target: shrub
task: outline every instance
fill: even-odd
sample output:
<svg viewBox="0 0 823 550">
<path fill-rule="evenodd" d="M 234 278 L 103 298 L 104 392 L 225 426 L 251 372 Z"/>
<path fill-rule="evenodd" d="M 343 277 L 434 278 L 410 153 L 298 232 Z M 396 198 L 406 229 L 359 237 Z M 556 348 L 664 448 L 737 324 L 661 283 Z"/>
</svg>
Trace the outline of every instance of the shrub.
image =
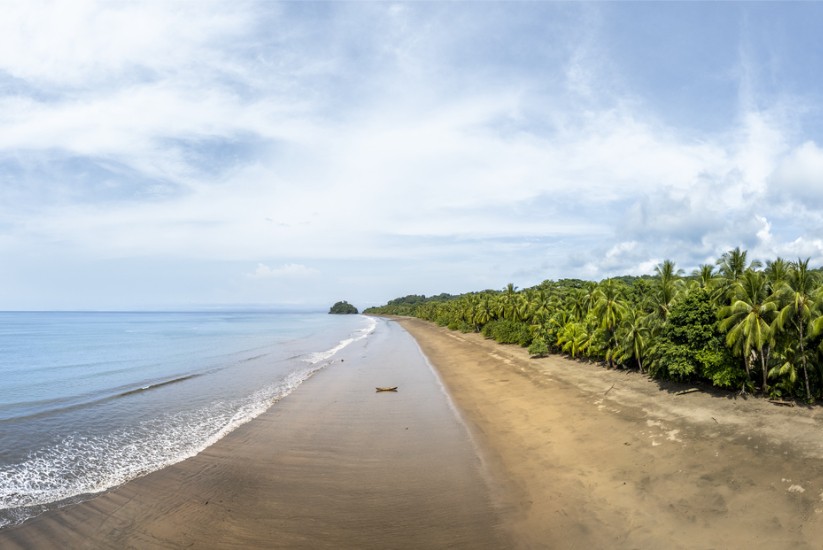
<svg viewBox="0 0 823 550">
<path fill-rule="evenodd" d="M 528 348 L 528 352 L 531 357 L 544 357 L 549 354 L 549 349 L 545 341 L 541 338 L 536 338 L 531 344 Z"/>
<path fill-rule="evenodd" d="M 488 323 L 483 327 L 482 332 L 484 336 L 503 344 L 516 344 L 525 347 L 531 343 L 532 339 L 528 325 L 518 322 L 510 320 L 495 320 Z"/>
</svg>

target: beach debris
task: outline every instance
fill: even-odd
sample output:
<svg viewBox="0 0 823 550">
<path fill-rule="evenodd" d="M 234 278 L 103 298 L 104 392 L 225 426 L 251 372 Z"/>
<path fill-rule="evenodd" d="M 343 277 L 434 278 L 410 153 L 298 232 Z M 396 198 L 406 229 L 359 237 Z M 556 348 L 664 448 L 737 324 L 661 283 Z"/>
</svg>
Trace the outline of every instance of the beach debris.
<svg viewBox="0 0 823 550">
<path fill-rule="evenodd" d="M 607 395 L 611 389 L 613 389 L 615 385 L 616 384 L 612 384 L 612 386 L 608 389 L 605 391 L 604 395 Z"/>
<path fill-rule="evenodd" d="M 675 393 L 676 396 L 684 395 L 687 394 L 700 391 L 699 388 L 688 388 L 690 389 L 683 390 Z"/>
<path fill-rule="evenodd" d="M 793 407 L 795 406 L 795 403 L 791 401 L 787 401 L 775 399 L 770 399 L 769 402 L 773 404 L 782 406 Z"/>
<path fill-rule="evenodd" d="M 392 386 L 394 387 L 376 387 L 376 392 L 397 392 L 398 387 L 396 386 Z"/>
</svg>

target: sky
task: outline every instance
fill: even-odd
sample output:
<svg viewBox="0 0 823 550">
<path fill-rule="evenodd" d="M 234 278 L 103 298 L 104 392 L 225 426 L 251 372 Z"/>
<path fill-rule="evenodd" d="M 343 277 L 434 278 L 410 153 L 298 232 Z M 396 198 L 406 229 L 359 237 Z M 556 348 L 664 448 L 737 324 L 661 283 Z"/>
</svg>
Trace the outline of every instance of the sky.
<svg viewBox="0 0 823 550">
<path fill-rule="evenodd" d="M 813 267 L 823 262 L 823 3 L 295 2 L 34 2 L 4 2 L 0 28 L 0 309 L 171 309 L 243 307 L 324 308 L 341 299 L 362 308 L 408 294 L 437 294 L 532 286 L 549 279 L 649 274 L 665 258 L 688 272 L 738 245 L 758 259 L 810 257 Z"/>
</svg>

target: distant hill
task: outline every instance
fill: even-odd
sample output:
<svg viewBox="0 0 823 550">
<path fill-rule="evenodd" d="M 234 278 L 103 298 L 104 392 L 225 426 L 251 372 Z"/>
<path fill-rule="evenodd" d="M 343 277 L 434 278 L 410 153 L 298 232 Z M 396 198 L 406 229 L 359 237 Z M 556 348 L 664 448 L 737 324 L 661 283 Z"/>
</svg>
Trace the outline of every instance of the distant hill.
<svg viewBox="0 0 823 550">
<path fill-rule="evenodd" d="M 329 314 L 357 314 L 359 313 L 357 308 L 346 301 L 339 301 L 332 306 L 329 311 Z"/>
</svg>

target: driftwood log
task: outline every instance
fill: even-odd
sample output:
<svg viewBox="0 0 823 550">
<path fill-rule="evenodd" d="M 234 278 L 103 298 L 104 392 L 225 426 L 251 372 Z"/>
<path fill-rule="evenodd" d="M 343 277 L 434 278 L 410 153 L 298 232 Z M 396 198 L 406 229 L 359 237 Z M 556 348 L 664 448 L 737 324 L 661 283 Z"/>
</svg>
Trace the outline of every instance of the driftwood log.
<svg viewBox="0 0 823 550">
<path fill-rule="evenodd" d="M 676 396 L 683 395 L 691 393 L 700 391 L 699 388 L 692 388 L 684 390 L 675 393 Z"/>
<path fill-rule="evenodd" d="M 770 399 L 769 402 L 773 404 L 782 406 L 793 407 L 795 406 L 795 403 L 790 401 L 779 400 L 775 399 Z"/>
</svg>

